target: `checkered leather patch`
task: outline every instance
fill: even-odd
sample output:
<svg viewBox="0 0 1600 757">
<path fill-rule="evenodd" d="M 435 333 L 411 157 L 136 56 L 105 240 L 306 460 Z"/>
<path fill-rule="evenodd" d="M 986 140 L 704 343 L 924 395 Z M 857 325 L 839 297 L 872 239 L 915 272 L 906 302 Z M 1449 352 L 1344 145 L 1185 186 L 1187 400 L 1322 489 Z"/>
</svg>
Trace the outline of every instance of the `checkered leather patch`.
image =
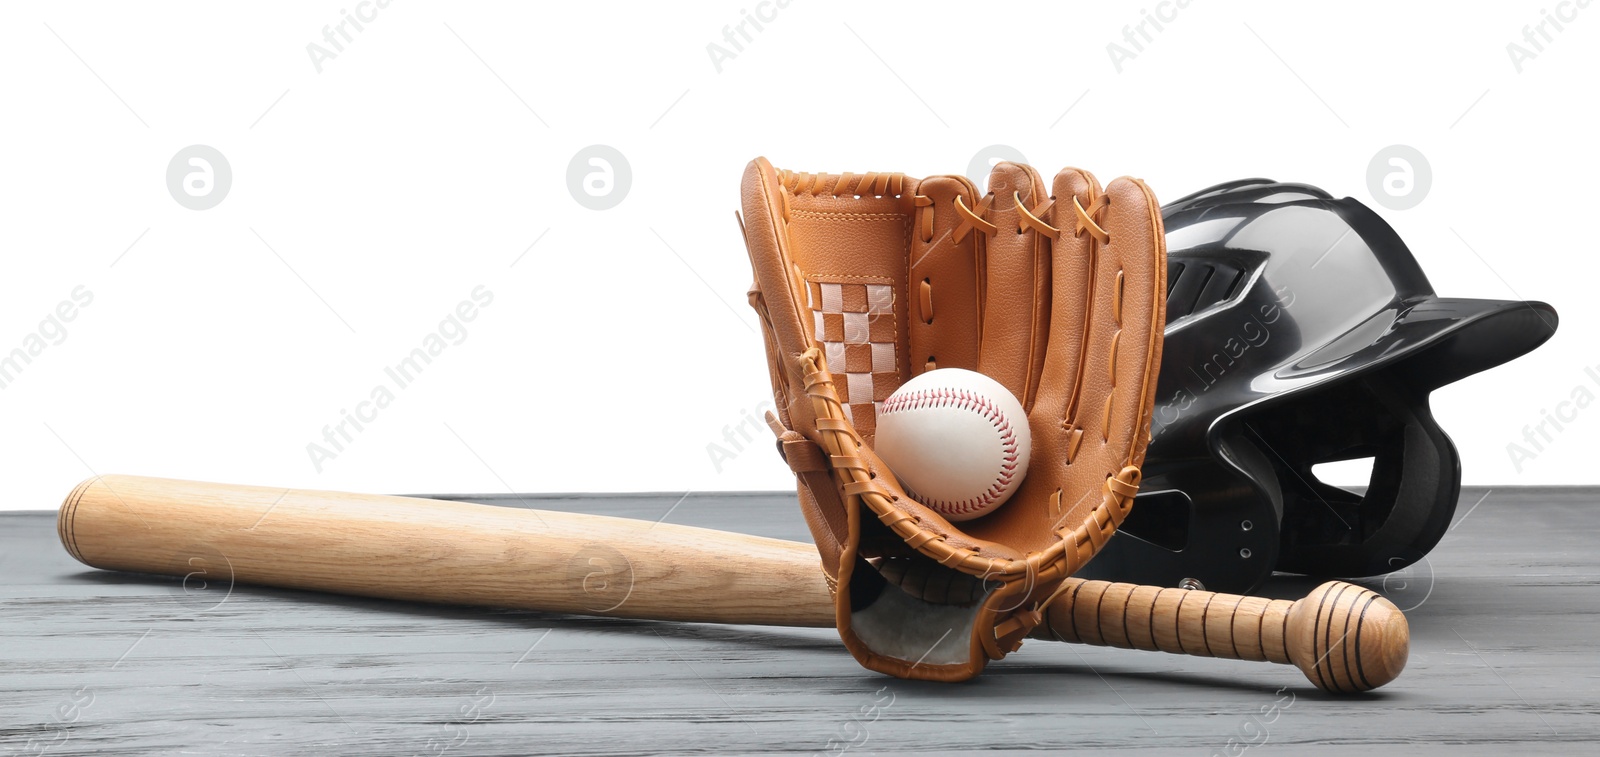
<svg viewBox="0 0 1600 757">
<path fill-rule="evenodd" d="M 814 336 L 823 349 L 828 369 L 832 374 L 846 416 L 863 436 L 869 438 L 874 435 L 876 415 L 883 401 L 898 388 L 901 382 L 896 350 L 898 332 L 894 311 L 894 291 L 889 284 L 831 282 L 823 280 L 807 280 L 808 302 L 814 317 Z"/>
</svg>

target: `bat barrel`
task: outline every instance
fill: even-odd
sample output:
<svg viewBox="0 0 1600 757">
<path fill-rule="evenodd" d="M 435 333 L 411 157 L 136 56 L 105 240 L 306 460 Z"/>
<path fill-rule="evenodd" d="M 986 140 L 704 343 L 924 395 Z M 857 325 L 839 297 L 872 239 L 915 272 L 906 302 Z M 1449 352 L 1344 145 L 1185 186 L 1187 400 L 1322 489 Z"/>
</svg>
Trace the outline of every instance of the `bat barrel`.
<svg viewBox="0 0 1600 757">
<path fill-rule="evenodd" d="M 393 599 L 660 620 L 832 627 L 831 603 L 813 547 L 799 543 L 630 519 L 401 497 L 216 484 L 129 476 L 102 476 L 84 481 L 66 498 L 58 514 L 58 532 L 66 550 L 82 563 L 98 568 L 177 576 L 212 584 L 233 582 Z"/>
</svg>

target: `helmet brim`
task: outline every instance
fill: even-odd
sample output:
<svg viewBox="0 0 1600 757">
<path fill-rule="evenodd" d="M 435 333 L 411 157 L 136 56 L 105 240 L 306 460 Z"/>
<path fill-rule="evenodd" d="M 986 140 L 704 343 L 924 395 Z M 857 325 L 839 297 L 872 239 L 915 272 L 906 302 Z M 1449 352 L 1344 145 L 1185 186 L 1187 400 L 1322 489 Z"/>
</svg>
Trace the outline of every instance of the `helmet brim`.
<svg viewBox="0 0 1600 757">
<path fill-rule="evenodd" d="M 1544 302 L 1426 297 L 1401 308 L 1380 311 L 1321 348 L 1274 372 L 1275 378 L 1297 386 L 1284 388 L 1284 395 L 1325 381 L 1384 368 L 1399 368 L 1407 383 L 1428 391 L 1507 362 L 1533 350 L 1553 336 L 1560 320 L 1554 309 Z"/>
</svg>

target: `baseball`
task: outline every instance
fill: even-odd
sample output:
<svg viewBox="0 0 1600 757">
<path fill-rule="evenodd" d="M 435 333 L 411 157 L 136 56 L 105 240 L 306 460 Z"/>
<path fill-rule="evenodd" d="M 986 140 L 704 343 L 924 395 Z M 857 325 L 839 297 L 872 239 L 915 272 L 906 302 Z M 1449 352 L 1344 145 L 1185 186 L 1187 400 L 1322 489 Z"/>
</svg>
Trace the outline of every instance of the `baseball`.
<svg viewBox="0 0 1600 757">
<path fill-rule="evenodd" d="M 934 370 L 913 378 L 885 399 L 877 417 L 874 450 L 916 500 L 951 521 L 970 521 L 996 509 L 1016 491 L 1027 471 L 1032 442 L 1027 417 L 1015 396 L 1000 383 L 978 372 L 955 368 Z"/>
</svg>

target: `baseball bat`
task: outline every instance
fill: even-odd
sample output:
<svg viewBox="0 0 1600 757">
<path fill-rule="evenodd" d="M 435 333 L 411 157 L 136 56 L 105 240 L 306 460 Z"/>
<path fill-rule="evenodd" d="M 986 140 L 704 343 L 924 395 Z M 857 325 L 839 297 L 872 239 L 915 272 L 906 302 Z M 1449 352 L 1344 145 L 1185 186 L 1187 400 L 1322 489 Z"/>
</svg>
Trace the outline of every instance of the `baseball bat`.
<svg viewBox="0 0 1600 757">
<path fill-rule="evenodd" d="M 810 544 L 631 519 L 414 498 L 195 482 L 121 475 L 92 477 L 75 488 L 60 507 L 57 533 L 71 556 L 91 567 L 185 577 L 185 584 L 220 580 L 390 599 L 671 621 L 823 627 L 834 626 L 833 606 L 814 547 Z M 1324 583 L 1304 599 L 1289 601 L 1071 579 L 1045 613 L 1033 637 L 1097 645 L 1294 664 L 1318 687 L 1335 692 L 1363 691 L 1383 685 L 1398 675 L 1408 656 L 1409 630 L 1396 606 L 1369 590 L 1339 582 Z"/>
</svg>

